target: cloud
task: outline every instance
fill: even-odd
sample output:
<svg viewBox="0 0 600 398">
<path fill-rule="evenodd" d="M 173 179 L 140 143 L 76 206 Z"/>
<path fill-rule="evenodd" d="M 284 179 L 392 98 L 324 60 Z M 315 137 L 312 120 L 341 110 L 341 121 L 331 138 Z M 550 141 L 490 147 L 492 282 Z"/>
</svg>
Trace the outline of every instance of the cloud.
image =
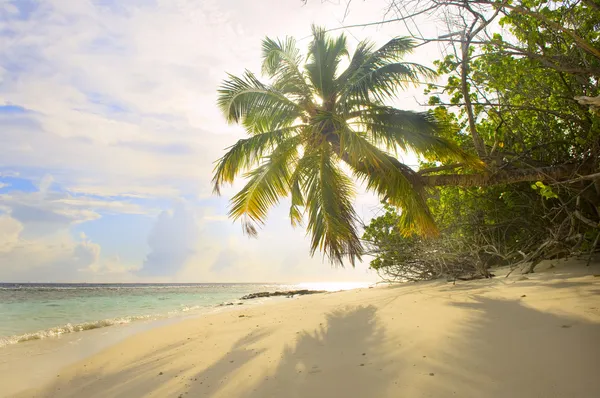
<svg viewBox="0 0 600 398">
<path fill-rule="evenodd" d="M 74 6 L 72 2 L 54 1 L 32 3 L 26 8 L 18 1 L 5 6 L 14 10 L 3 21 L 3 51 L 0 57 L 4 78 L 0 87 L 0 102 L 24 111 L 0 113 L 0 121 L 4 126 L 0 144 L 3 148 L 2 164 L 13 167 L 52 170 L 55 178 L 72 191 L 102 195 L 160 195 L 172 198 L 183 195 L 210 194 L 209 184 L 213 163 L 243 132 L 240 128 L 227 126 L 216 105 L 216 90 L 226 72 L 241 73 L 245 67 L 258 71 L 261 40 L 265 35 L 306 37 L 312 22 L 330 24 L 345 8 L 333 4 L 316 2 L 303 7 L 296 2 L 232 2 L 183 0 L 175 2 L 82 2 Z M 379 18 L 379 9 L 354 5 L 362 17 L 367 17 L 366 11 Z M 308 40 L 300 40 L 299 46 L 308 45 Z M 265 24 L 264 14 L 270 16 Z"/>
<path fill-rule="evenodd" d="M 71 194 L 54 190 L 53 179 L 49 174 L 37 183 L 38 191 L 31 192 L 13 191 L 0 195 L 0 281 L 71 281 L 94 280 L 97 274 L 113 276 L 117 274 L 121 277 L 136 267 L 123 264 L 116 264 L 114 260 L 101 258 L 101 246 L 81 234 L 78 240 L 72 237 L 72 228 L 77 225 L 98 219 L 108 209 L 119 209 L 125 212 L 135 210 L 136 206 L 85 197 L 73 198 Z"/>
<path fill-rule="evenodd" d="M 228 248 L 219 253 L 217 257 L 210 267 L 210 271 L 216 273 L 221 273 L 226 270 L 230 268 L 235 267 L 238 262 L 242 259 L 240 255 L 233 250 Z"/>
<path fill-rule="evenodd" d="M 303 7 L 296 1 L 273 1 L 251 2 L 239 0 L 117 1 L 48 1 L 38 2 L 18 1 L 0 3 L 0 135 L 0 176 L 35 181 L 34 192 L 19 191 L 17 184 L 0 187 L 0 227 L 1 275 L 6 278 L 52 278 L 64 280 L 115 278 L 122 280 L 257 280 L 360 278 L 364 275 L 332 269 L 318 257 L 310 258 L 303 230 L 292 230 L 285 218 L 287 209 L 276 209 L 257 241 L 242 236 L 240 226 L 228 221 L 225 204 L 235 189 L 225 189 L 225 197 L 210 200 L 213 162 L 244 133 L 241 128 L 228 126 L 216 106 L 217 88 L 228 72 L 239 74 L 246 68 L 259 72 L 262 37 L 297 36 L 301 47 L 307 46 L 310 24 L 337 25 L 345 10 L 344 4 L 314 1 Z M 80 231 L 92 231 L 110 214 L 129 214 L 127 223 L 157 215 L 146 244 L 130 249 L 104 243 L 101 236 L 72 238 Z M 348 24 L 379 19 L 385 3 L 359 2 L 352 5 Z M 399 33 L 396 26 L 357 31 L 359 39 L 370 36 L 380 43 Z M 117 227 L 111 233 L 115 242 L 123 233 Z M 185 199 L 170 210 L 162 211 L 181 198 Z"/>
<path fill-rule="evenodd" d="M 100 252 L 99 246 L 87 241 L 74 241 L 66 231 L 60 231 L 48 236 L 27 239 L 22 236 L 26 228 L 23 224 L 9 216 L 5 215 L 0 217 L 0 227 L 3 232 L 0 237 L 0 280 L 7 281 L 55 281 L 73 278 L 79 270 L 86 268 L 97 262 Z"/>
<path fill-rule="evenodd" d="M 112 282 L 116 280 L 134 280 L 133 273 L 139 266 L 125 264 L 117 258 L 101 259 L 101 247 L 87 238 L 84 234 L 78 239 L 74 239 L 67 230 L 59 230 L 49 235 L 29 234 L 30 235 L 39 235 L 34 238 L 26 238 L 27 229 L 33 227 L 24 225 L 17 220 L 7 215 L 1 215 L 0 220 L 0 280 L 7 282 L 79 282 L 83 281 L 94 282 Z"/>
<path fill-rule="evenodd" d="M 146 258 L 138 275 L 145 276 L 161 276 L 174 275 L 186 262 L 191 257 L 195 254 L 200 231 L 194 211 L 184 203 L 181 202 L 176 204 L 172 210 L 162 212 L 158 217 L 152 229 L 148 238 L 148 244 L 150 251 Z"/>
<path fill-rule="evenodd" d="M 57 230 L 66 228 L 72 225 L 91 221 L 100 218 L 102 214 L 113 214 L 117 213 L 130 214 L 152 214 L 153 210 L 148 208 L 144 209 L 139 205 L 126 200 L 118 200 L 111 198 L 100 198 L 74 194 L 63 190 L 52 190 L 54 180 L 52 176 L 47 175 L 38 182 L 38 192 L 28 192 L 13 190 L 0 195 L 0 208 L 25 225 L 37 225 L 37 232 L 51 233 Z"/>
<path fill-rule="evenodd" d="M 23 228 L 22 224 L 16 220 L 9 216 L 5 215 L 0 215 L 0 253 L 4 253 L 9 252 L 14 248 L 18 241 L 19 236 Z"/>
</svg>

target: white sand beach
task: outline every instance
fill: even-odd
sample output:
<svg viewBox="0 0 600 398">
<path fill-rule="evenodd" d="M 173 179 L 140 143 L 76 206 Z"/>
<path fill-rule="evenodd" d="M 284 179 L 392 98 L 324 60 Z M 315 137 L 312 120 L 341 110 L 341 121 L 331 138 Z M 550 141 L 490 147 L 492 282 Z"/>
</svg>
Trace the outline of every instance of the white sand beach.
<svg viewBox="0 0 600 398">
<path fill-rule="evenodd" d="M 195 397 L 250 398 L 283 397 L 548 397 L 591 398 L 600 396 L 600 285 L 600 266 L 585 267 L 583 263 L 556 261 L 556 267 L 525 276 L 515 273 L 506 279 L 499 271 L 494 279 L 452 283 L 440 281 L 363 289 L 301 297 L 187 320 L 140 333 L 64 369 L 57 369 L 53 382 L 19 393 L 17 397 Z"/>
</svg>

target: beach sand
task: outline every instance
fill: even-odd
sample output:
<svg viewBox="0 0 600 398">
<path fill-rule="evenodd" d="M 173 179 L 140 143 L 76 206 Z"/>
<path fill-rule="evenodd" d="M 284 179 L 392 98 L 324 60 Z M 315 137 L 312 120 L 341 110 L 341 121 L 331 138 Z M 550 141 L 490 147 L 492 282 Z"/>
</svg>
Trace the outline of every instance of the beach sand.
<svg viewBox="0 0 600 398">
<path fill-rule="evenodd" d="M 506 279 L 499 274 L 494 279 L 452 283 L 444 281 L 406 284 L 301 297 L 186 320 L 140 333 L 64 369 L 58 369 L 52 382 L 38 389 L 23 391 L 17 397 L 215 397 L 238 398 L 291 397 L 543 397 L 600 398 L 600 278 L 600 267 L 570 263 L 568 268 L 559 260 L 554 268 L 524 277 L 517 272 Z"/>
</svg>

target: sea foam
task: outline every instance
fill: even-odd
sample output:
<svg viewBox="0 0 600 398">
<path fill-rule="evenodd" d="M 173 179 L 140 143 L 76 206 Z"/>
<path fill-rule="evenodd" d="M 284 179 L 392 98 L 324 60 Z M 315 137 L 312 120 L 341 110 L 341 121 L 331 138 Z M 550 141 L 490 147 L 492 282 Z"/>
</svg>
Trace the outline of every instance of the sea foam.
<svg viewBox="0 0 600 398">
<path fill-rule="evenodd" d="M 133 316 L 99 320 L 98 321 L 75 324 L 68 323 L 64 325 L 50 328 L 30 333 L 5 337 L 0 337 L 0 347 L 13 344 L 34 340 L 39 340 L 54 337 L 59 337 L 64 334 L 78 332 L 95 329 L 116 325 L 127 324 L 133 321 L 140 320 L 149 320 L 157 317 L 147 315 L 142 316 Z"/>
</svg>

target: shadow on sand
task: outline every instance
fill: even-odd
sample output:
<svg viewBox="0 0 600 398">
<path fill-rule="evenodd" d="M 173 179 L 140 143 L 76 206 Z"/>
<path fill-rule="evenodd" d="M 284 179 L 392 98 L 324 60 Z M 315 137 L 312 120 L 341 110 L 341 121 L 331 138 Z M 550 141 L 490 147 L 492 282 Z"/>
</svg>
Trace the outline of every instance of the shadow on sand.
<svg viewBox="0 0 600 398">
<path fill-rule="evenodd" d="M 274 369 L 252 369 L 256 373 L 247 375 L 241 372 L 236 375 L 238 382 L 245 383 L 237 389 L 245 392 L 231 395 L 225 390 L 207 388 L 203 385 L 193 384 L 188 391 L 189 396 L 209 396 L 249 398 L 284 397 L 290 398 L 311 397 L 378 397 L 383 395 L 398 369 L 399 362 L 394 359 L 382 349 L 384 342 L 390 342 L 383 327 L 379 325 L 375 306 L 350 306 L 326 314 L 326 321 L 315 330 L 298 332 L 294 341 L 287 343 L 280 357 L 276 358 L 277 364 Z M 216 374 L 224 375 L 222 369 L 227 367 L 227 360 L 220 360 L 197 376 L 198 380 Z"/>
<path fill-rule="evenodd" d="M 506 397 L 585 397 L 600 396 L 600 380 L 594 373 L 600 366 L 600 324 L 589 322 L 583 319 L 557 315 L 530 308 L 522 301 L 492 299 L 479 296 L 473 302 L 452 304 L 467 311 L 474 316 L 471 320 L 462 324 L 459 333 L 450 337 L 448 345 L 440 348 L 437 372 L 447 375 L 464 396 L 497 398 Z M 434 394 L 430 396 L 445 396 Z"/>
<path fill-rule="evenodd" d="M 157 376 L 158 372 L 173 356 L 185 355 L 187 348 L 183 344 L 169 346 L 116 373 L 88 374 L 71 380 L 69 394 L 61 394 L 59 382 L 47 389 L 47 396 L 64 397 L 140 397 L 149 395 L 162 397 L 293 398 L 326 398 L 349 397 L 356 398 L 429 396 L 434 397 L 585 397 L 600 396 L 600 380 L 596 373 L 600 366 L 600 325 L 581 319 L 555 315 L 530 308 L 522 301 L 500 300 L 474 296 L 471 302 L 453 303 L 465 316 L 456 317 L 455 324 L 446 324 L 450 332 L 445 331 L 442 324 L 431 322 L 432 330 L 421 329 L 423 333 L 431 333 L 435 340 L 421 340 L 411 345 L 415 330 L 403 332 L 399 324 L 394 324 L 394 334 L 384 328 L 380 320 L 383 315 L 373 306 L 350 306 L 326 314 L 326 321 L 313 330 L 298 332 L 295 336 L 283 335 L 285 346 L 279 357 L 272 358 L 276 365 L 250 366 L 251 361 L 267 354 L 261 348 L 262 339 L 274 330 L 254 331 L 236 342 L 226 354 L 198 372 L 192 367 L 180 370 L 179 377 L 186 378 L 169 390 L 160 385 L 171 375 Z M 385 317 L 398 309 L 387 307 Z"/>
</svg>

